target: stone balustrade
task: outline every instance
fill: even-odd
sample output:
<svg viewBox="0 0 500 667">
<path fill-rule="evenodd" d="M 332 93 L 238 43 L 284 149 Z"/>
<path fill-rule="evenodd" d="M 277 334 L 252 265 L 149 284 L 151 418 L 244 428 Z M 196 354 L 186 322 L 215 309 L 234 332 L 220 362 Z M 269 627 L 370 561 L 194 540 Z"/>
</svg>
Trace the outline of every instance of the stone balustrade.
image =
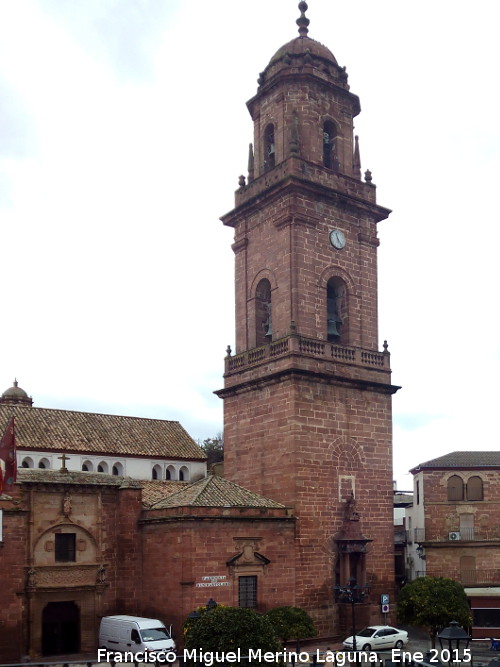
<svg viewBox="0 0 500 667">
<path fill-rule="evenodd" d="M 236 355 L 225 357 L 225 372 L 230 373 L 246 369 L 258 364 L 292 353 L 314 358 L 330 360 L 341 363 L 390 371 L 390 356 L 388 352 L 381 352 L 351 347 L 308 338 L 295 334 L 291 334 L 287 336 L 260 347 L 255 348 Z"/>
</svg>

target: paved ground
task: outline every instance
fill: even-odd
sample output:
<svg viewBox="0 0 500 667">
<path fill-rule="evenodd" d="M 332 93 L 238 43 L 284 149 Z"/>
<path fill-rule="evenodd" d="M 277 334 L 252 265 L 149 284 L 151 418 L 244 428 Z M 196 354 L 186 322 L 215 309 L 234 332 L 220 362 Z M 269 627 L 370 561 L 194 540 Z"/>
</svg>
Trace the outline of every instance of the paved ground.
<svg viewBox="0 0 500 667">
<path fill-rule="evenodd" d="M 462 663 L 462 667 L 487 667 L 492 660 L 498 660 L 497 664 L 491 667 L 500 667 L 500 652 L 490 650 L 490 640 L 473 640 L 470 647 L 472 659 L 470 663 Z M 331 660 L 331 653 L 325 656 L 325 652 L 334 652 L 343 649 L 341 642 L 316 642 L 301 646 L 301 650 L 311 654 L 310 662 L 314 663 L 317 657 L 324 662 L 324 667 L 333 667 Z M 405 628 L 409 633 L 410 640 L 404 651 L 420 659 L 419 653 L 425 658 L 427 652 L 431 649 L 430 639 L 426 633 L 417 628 Z M 41 662 L 30 663 L 34 665 L 41 665 L 47 663 L 60 665 L 72 663 L 74 667 L 86 667 L 90 663 L 97 664 L 97 655 L 73 655 L 71 656 L 59 656 L 52 658 L 45 658 Z M 379 663 L 389 659 L 396 664 L 386 667 L 398 667 L 396 661 L 392 661 L 393 657 L 401 657 L 401 666 L 403 657 L 389 651 L 376 653 L 377 657 L 365 665 L 372 664 L 376 667 L 375 660 Z M 345 661 L 343 666 L 340 659 L 338 667 L 355 667 L 357 663 L 351 653 L 345 656 Z M 435 649 L 439 652 L 433 655 L 434 660 L 432 664 L 436 667 L 441 667 L 440 663 L 435 660 L 441 656 L 439 644 Z M 229 664 L 214 663 L 214 667 L 237 667 L 237 663 Z M 133 665 L 133 663 L 117 663 L 117 667 L 124 665 Z M 167 663 L 174 667 L 183 667 L 177 663 Z M 286 649 L 290 652 L 295 650 L 295 646 L 290 646 Z M 104 667 L 108 667 L 109 663 L 98 663 Z M 201 662 L 198 667 L 204 667 Z M 300 667 L 300 662 L 296 667 Z"/>
</svg>

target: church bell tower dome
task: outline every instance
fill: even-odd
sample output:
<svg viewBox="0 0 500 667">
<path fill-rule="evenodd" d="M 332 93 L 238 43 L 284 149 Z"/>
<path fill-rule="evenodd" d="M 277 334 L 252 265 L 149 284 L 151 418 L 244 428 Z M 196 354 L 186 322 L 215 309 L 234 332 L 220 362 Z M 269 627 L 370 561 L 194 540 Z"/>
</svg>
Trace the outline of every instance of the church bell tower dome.
<svg viewBox="0 0 500 667">
<path fill-rule="evenodd" d="M 18 386 L 18 381 L 14 379 L 13 386 L 4 391 L 0 398 L 0 404 L 17 405 L 25 405 L 30 407 L 34 404 L 32 398 L 28 396 L 27 392 Z"/>
<path fill-rule="evenodd" d="M 304 16 L 307 9 L 307 2 L 302 2 L 298 5 L 302 15 L 296 20 L 299 27 L 299 36 L 282 46 L 274 55 L 265 69 L 260 75 L 258 82 L 260 88 L 273 81 L 276 76 L 280 74 L 295 73 L 305 67 L 315 69 L 317 74 L 330 82 L 348 90 L 346 69 L 339 66 L 332 52 L 324 45 L 308 36 L 308 28 L 309 20 Z"/>
<path fill-rule="evenodd" d="M 346 69 L 340 66 L 330 49 L 308 36 L 307 4 L 300 1 L 299 35 L 278 49 L 259 76 L 257 93 L 246 103 L 254 124 L 254 141 L 249 153 L 248 184 L 281 165 L 282 170 L 287 168 L 283 165 L 290 156 L 304 160 L 303 171 L 315 164 L 329 172 L 361 180 L 359 153 L 359 147 L 353 136 L 353 119 L 361 112 L 359 98 L 350 92 Z M 273 180 L 278 176 L 273 173 Z"/>
</svg>

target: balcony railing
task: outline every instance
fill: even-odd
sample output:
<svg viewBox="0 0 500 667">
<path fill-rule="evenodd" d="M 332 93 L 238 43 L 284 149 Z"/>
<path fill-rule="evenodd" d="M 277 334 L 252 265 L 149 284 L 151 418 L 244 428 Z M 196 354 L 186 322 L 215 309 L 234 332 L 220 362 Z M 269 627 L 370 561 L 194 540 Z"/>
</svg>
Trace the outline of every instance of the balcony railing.
<svg viewBox="0 0 500 667">
<path fill-rule="evenodd" d="M 263 346 L 232 356 L 226 357 L 226 373 L 241 370 L 252 366 L 287 354 L 291 352 L 301 354 L 310 357 L 328 359 L 341 363 L 349 364 L 390 371 L 390 354 L 386 351 L 382 352 L 345 346 L 309 338 L 296 334 L 291 334 L 280 339 Z"/>
<path fill-rule="evenodd" d="M 424 576 L 441 577 L 449 578 L 461 583 L 464 587 L 496 586 L 500 585 L 500 568 L 490 569 L 463 570 L 437 569 L 433 568 L 426 571 L 415 571 L 416 578 Z"/>
<path fill-rule="evenodd" d="M 415 543 L 446 542 L 452 543 L 456 542 L 485 541 L 500 541 L 500 528 L 491 528 L 487 529 L 481 528 L 464 528 L 455 530 L 443 529 L 440 531 L 429 531 L 422 528 L 416 528 L 413 532 L 413 536 L 408 536 L 409 544 L 412 538 Z"/>
</svg>

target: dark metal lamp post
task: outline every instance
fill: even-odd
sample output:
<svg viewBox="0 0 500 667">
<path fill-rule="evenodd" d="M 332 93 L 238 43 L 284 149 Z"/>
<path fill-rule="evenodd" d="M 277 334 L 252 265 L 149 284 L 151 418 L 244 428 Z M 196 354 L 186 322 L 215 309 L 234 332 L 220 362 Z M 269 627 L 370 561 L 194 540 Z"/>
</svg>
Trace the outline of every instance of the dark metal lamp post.
<svg viewBox="0 0 500 667">
<path fill-rule="evenodd" d="M 460 662 L 460 647 L 464 650 L 468 648 L 471 638 L 463 628 L 455 621 L 451 621 L 448 627 L 444 628 L 438 635 L 439 642 L 441 647 L 441 654 L 442 656 L 445 649 L 449 654 L 448 662 L 450 665 L 455 662 Z"/>
<path fill-rule="evenodd" d="M 348 585 L 344 587 L 338 585 L 334 587 L 336 594 L 336 599 L 341 602 L 351 604 L 352 625 L 353 647 L 353 651 L 357 651 L 356 639 L 355 605 L 364 601 L 368 593 L 368 587 L 360 586 L 356 583 L 356 577 L 350 577 Z"/>
</svg>

